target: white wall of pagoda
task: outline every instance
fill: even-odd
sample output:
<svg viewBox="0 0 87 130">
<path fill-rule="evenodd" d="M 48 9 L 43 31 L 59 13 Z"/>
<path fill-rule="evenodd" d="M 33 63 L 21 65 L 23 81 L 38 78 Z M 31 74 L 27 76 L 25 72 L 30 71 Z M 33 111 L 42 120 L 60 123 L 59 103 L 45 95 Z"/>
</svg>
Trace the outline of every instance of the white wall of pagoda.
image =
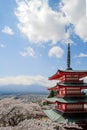
<svg viewBox="0 0 87 130">
<path fill-rule="evenodd" d="M 59 81 L 63 83 L 63 82 L 70 83 L 74 83 L 72 82 L 77 83 L 83 83 L 83 80 L 81 80 L 81 75 L 80 74 L 76 74 L 72 73 L 74 74 L 66 74 L 62 75 L 59 79 Z"/>
<path fill-rule="evenodd" d="M 84 110 L 87 111 L 87 103 L 84 103 Z"/>
<path fill-rule="evenodd" d="M 59 87 L 58 90 L 56 88 L 56 92 L 57 90 L 58 92 L 57 96 L 61 97 L 66 96 L 84 96 L 84 92 L 83 94 L 82 92 L 83 89 L 87 89 L 87 85 L 86 87 L 80 86 L 81 87 L 77 86 L 79 87 L 73 86 L 69 87 L 71 86 L 67 87 Z"/>
<path fill-rule="evenodd" d="M 87 103 L 56 103 L 56 104 L 55 108 L 61 111 L 68 112 L 86 112 L 87 110 Z"/>
</svg>

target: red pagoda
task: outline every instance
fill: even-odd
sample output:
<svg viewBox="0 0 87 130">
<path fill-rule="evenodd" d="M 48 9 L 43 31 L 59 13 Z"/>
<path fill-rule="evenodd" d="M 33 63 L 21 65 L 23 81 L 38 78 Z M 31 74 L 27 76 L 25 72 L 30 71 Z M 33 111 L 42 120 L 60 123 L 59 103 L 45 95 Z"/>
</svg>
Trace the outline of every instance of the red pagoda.
<svg viewBox="0 0 87 130">
<path fill-rule="evenodd" d="M 82 123 L 86 124 L 87 122 L 87 97 L 85 93 L 84 92 L 87 88 L 87 83 L 84 83 L 84 81 L 82 79 L 87 76 L 87 69 L 86 71 L 74 70 L 70 67 L 70 44 L 68 44 L 67 62 L 67 69 L 65 70 L 58 70 L 57 73 L 50 77 L 49 76 L 49 80 L 58 80 L 58 82 L 55 86 L 48 89 L 49 91 L 53 91 L 55 96 L 50 98 L 47 98 L 46 101 L 50 103 L 54 104 L 55 107 L 51 110 L 45 110 L 46 115 L 52 120 L 60 123 L 63 122 L 73 122 L 81 124 Z"/>
</svg>

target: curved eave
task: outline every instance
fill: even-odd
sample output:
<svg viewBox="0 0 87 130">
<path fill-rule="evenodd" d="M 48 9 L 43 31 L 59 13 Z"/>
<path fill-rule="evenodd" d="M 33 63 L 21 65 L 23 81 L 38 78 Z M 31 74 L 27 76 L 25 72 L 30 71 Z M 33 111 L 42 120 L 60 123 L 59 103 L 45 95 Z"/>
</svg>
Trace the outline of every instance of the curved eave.
<svg viewBox="0 0 87 130">
<path fill-rule="evenodd" d="M 59 88 L 59 86 L 55 86 L 53 87 L 47 89 L 49 90 L 58 90 Z"/>
<path fill-rule="evenodd" d="M 82 102 L 87 103 L 87 99 L 70 99 L 72 100 L 68 99 L 65 99 L 53 97 L 54 98 L 47 98 L 46 100 L 52 103 L 60 102 L 61 103 L 78 103 Z"/>
<path fill-rule="evenodd" d="M 62 76 L 62 72 L 61 74 L 59 69 L 57 72 L 57 73 L 48 78 L 50 80 L 54 80 L 58 79 Z"/>
<path fill-rule="evenodd" d="M 82 70 L 84 71 L 74 70 L 58 70 L 57 73 L 47 79 L 52 80 L 56 80 L 60 78 L 61 78 L 61 76 L 69 74 L 73 75 L 74 74 L 78 74 L 79 76 L 79 78 L 83 78 L 87 76 L 87 69 L 86 71 Z"/>
<path fill-rule="evenodd" d="M 66 84 L 60 83 L 57 85 L 60 87 L 84 87 L 82 88 L 87 87 L 87 83 L 81 83 L 83 84 L 80 83 L 76 84 L 70 83 Z"/>
<path fill-rule="evenodd" d="M 65 122 L 65 118 L 60 114 L 58 113 L 53 110 L 44 110 L 44 112 L 52 121 L 61 122 Z"/>
<path fill-rule="evenodd" d="M 85 122 L 86 123 L 87 122 L 87 117 L 86 116 L 84 116 L 84 114 L 82 113 L 83 116 L 80 116 L 78 115 L 79 113 L 76 113 L 76 116 L 73 117 L 72 114 L 68 114 L 66 115 L 59 112 L 59 110 L 56 110 L 54 109 L 53 111 L 51 108 L 50 110 L 44 110 L 44 112 L 52 121 L 55 121 L 59 123 L 63 123 L 63 122 L 69 123 L 69 122 L 71 123 L 72 122 L 73 123 L 74 122 L 74 123 L 76 122 L 78 123 L 81 124 L 81 122 Z M 73 129 L 73 130 L 76 129 L 79 130 L 79 128 L 75 126 L 71 126 L 71 125 L 66 127 L 69 128 L 70 130 Z M 80 114 L 81 115 L 81 114 Z M 84 118 L 83 117 L 84 117 Z M 86 122 L 85 121 L 86 121 Z"/>
<path fill-rule="evenodd" d="M 57 74 L 54 75 L 48 78 L 50 80 L 54 80 L 58 79 L 63 75 Z"/>
</svg>

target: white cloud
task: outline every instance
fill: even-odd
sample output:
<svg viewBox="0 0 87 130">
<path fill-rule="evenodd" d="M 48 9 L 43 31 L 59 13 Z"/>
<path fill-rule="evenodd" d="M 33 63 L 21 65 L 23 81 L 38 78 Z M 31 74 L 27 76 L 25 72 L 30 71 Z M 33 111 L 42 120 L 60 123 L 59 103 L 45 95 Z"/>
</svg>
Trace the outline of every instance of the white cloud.
<svg viewBox="0 0 87 130">
<path fill-rule="evenodd" d="M 77 56 L 75 57 L 87 57 L 87 54 L 83 53 L 81 53 Z"/>
<path fill-rule="evenodd" d="M 66 17 L 70 23 L 72 23 L 74 26 L 74 32 L 81 38 L 85 41 L 87 41 L 87 31 L 86 33 L 87 28 L 87 24 L 86 9 L 86 0 L 73 0 L 73 3 L 72 0 L 67 1 L 69 0 L 61 0 L 63 3 L 63 5 L 61 9 L 64 14 L 65 12 Z"/>
<path fill-rule="evenodd" d="M 0 78 L 0 85 L 39 85 L 47 87 L 52 87 L 50 86 L 54 85 L 54 82 L 50 81 L 52 82 L 48 81 L 48 79 L 47 78 L 40 75 L 34 76 L 25 76 L 21 75 L 19 76 L 13 77 L 15 76 L 8 77 Z"/>
<path fill-rule="evenodd" d="M 16 17 L 17 16 L 19 23 L 18 22 L 18 27 L 23 34 L 31 41 L 33 41 L 33 43 L 46 42 L 50 40 L 51 41 L 55 43 L 56 42 L 67 38 L 67 35 L 69 39 L 70 37 L 70 36 L 73 32 L 85 41 L 87 41 L 87 31 L 86 33 L 87 28 L 87 24 L 86 7 L 86 0 L 73 0 L 73 3 L 72 0 L 62 0 L 60 1 L 60 5 L 58 11 L 54 11 L 50 6 L 49 7 L 48 0 L 21 0 L 17 0 L 17 7 L 15 13 Z M 70 22 L 73 26 L 71 33 L 70 31 L 65 32 L 66 25 L 69 24 Z M 68 29 L 70 30 L 70 28 Z"/>
<path fill-rule="evenodd" d="M 8 26 L 5 26 L 2 30 L 2 32 L 7 34 L 12 35 L 14 34 L 13 30 Z"/>
<path fill-rule="evenodd" d="M 0 48 L 6 48 L 6 45 L 4 44 L 0 44 Z"/>
<path fill-rule="evenodd" d="M 57 46 L 52 47 L 49 51 L 48 56 L 52 57 L 50 56 L 56 56 L 57 58 L 61 58 L 64 52 L 63 49 Z"/>
<path fill-rule="evenodd" d="M 18 5 L 15 11 L 15 15 L 17 16 L 19 23 L 18 22 L 18 27 L 23 34 L 31 41 L 33 41 L 33 43 L 35 43 L 46 42 L 50 40 L 50 41 L 55 42 L 64 38 L 66 38 L 65 27 L 65 26 L 67 23 L 67 18 L 66 20 L 62 13 L 55 11 L 51 9 L 48 3 L 48 0 L 28 0 L 24 1 L 26 0 L 20 0 L 22 1 L 17 0 L 17 5 Z"/>
<path fill-rule="evenodd" d="M 34 57 L 35 56 L 35 52 L 33 48 L 29 47 L 25 48 L 23 52 L 20 52 L 20 55 L 25 57 L 26 56 Z"/>
</svg>

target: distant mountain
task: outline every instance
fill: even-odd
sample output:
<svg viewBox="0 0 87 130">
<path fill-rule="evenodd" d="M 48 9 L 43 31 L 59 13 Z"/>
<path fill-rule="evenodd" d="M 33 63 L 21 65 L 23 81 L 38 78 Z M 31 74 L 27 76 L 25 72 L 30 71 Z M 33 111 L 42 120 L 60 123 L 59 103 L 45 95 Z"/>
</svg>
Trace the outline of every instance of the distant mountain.
<svg viewBox="0 0 87 130">
<path fill-rule="evenodd" d="M 46 93 L 47 95 L 48 91 L 47 88 L 42 86 L 36 85 L 30 85 L 32 86 L 24 85 L 9 85 L 5 86 L 0 86 L 0 94 L 4 94 L 15 93 Z"/>
</svg>

